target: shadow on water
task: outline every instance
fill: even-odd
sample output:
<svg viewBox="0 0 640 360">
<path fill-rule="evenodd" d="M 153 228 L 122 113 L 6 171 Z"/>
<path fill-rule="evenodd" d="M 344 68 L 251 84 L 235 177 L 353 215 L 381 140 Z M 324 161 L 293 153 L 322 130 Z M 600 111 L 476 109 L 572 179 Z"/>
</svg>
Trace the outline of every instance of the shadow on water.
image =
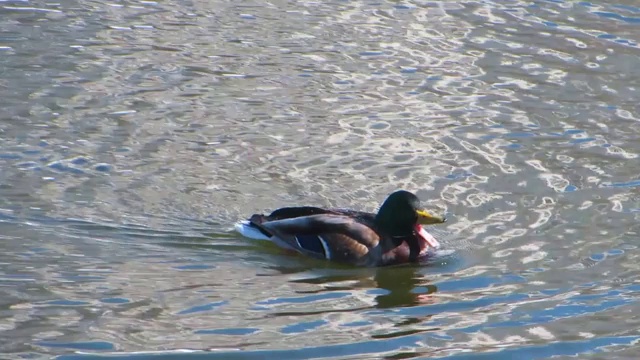
<svg viewBox="0 0 640 360">
<path fill-rule="evenodd" d="M 331 284 L 349 282 L 349 285 L 325 285 L 322 289 L 308 292 L 312 293 L 319 293 L 327 291 L 335 291 L 355 289 L 376 289 L 375 303 L 374 308 L 386 309 L 391 308 L 398 308 L 416 305 L 422 303 L 429 298 L 429 294 L 435 293 L 437 289 L 436 285 L 429 284 L 429 280 L 421 273 L 421 267 L 407 265 L 382 268 L 345 271 L 344 273 L 321 275 L 317 277 L 308 279 L 292 280 L 292 282 L 315 284 Z"/>
</svg>

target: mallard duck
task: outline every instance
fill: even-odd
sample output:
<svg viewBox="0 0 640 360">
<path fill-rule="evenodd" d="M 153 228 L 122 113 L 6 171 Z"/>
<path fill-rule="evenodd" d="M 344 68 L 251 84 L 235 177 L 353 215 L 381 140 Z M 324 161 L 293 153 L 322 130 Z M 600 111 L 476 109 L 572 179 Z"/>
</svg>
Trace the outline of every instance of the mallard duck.
<svg viewBox="0 0 640 360">
<path fill-rule="evenodd" d="M 422 209 L 418 197 L 411 192 L 400 190 L 389 195 L 379 209 L 377 214 L 344 209 L 327 209 L 311 206 L 289 207 L 280 208 L 268 215 L 254 214 L 247 220 L 236 224 L 236 230 L 243 235 L 250 238 L 270 241 L 286 249 L 290 249 L 314 258 L 324 259 L 361 266 L 381 266 L 416 261 L 427 254 L 430 248 L 437 249 L 440 245 L 436 239 L 424 229 L 422 225 L 442 223 L 446 221 L 444 217 L 434 215 Z"/>
</svg>

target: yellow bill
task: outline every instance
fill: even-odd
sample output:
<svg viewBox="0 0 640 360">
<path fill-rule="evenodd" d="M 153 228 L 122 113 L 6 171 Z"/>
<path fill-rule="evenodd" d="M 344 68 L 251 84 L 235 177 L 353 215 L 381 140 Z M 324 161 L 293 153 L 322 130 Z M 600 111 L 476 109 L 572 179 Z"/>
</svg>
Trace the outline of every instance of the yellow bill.
<svg viewBox="0 0 640 360">
<path fill-rule="evenodd" d="M 433 215 L 425 210 L 417 210 L 416 212 L 418 216 L 418 223 L 424 225 L 434 224 L 438 224 L 446 222 L 446 218 L 439 216 Z"/>
</svg>

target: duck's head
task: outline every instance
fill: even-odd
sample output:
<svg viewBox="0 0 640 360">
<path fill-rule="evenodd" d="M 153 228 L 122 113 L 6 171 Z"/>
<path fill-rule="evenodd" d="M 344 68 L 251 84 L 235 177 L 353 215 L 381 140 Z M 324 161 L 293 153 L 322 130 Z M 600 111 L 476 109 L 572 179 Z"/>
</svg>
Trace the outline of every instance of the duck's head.
<svg viewBox="0 0 640 360">
<path fill-rule="evenodd" d="M 404 190 L 399 190 L 389 195 L 380 208 L 376 216 L 376 223 L 384 232 L 397 239 L 402 239 L 409 245 L 410 251 L 410 260 L 415 261 L 420 253 L 420 244 L 417 237 L 421 237 L 428 244 L 434 247 L 439 246 L 433 243 L 431 236 L 422 235 L 425 231 L 421 225 L 438 224 L 447 221 L 444 217 L 437 216 L 430 213 L 422 208 L 419 198 L 412 193 Z"/>
</svg>

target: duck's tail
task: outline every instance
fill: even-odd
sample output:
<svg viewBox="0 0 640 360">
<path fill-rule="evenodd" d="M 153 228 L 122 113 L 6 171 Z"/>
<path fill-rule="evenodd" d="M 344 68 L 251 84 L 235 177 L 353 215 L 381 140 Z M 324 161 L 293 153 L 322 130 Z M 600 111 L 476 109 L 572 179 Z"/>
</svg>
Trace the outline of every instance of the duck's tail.
<svg viewBox="0 0 640 360">
<path fill-rule="evenodd" d="M 244 220 L 237 223 L 234 225 L 236 231 L 245 237 L 256 240 L 271 240 L 272 236 L 267 232 L 256 224 L 262 222 L 263 215 L 253 215 L 250 220 Z M 260 219 L 256 218 L 260 216 Z"/>
</svg>

